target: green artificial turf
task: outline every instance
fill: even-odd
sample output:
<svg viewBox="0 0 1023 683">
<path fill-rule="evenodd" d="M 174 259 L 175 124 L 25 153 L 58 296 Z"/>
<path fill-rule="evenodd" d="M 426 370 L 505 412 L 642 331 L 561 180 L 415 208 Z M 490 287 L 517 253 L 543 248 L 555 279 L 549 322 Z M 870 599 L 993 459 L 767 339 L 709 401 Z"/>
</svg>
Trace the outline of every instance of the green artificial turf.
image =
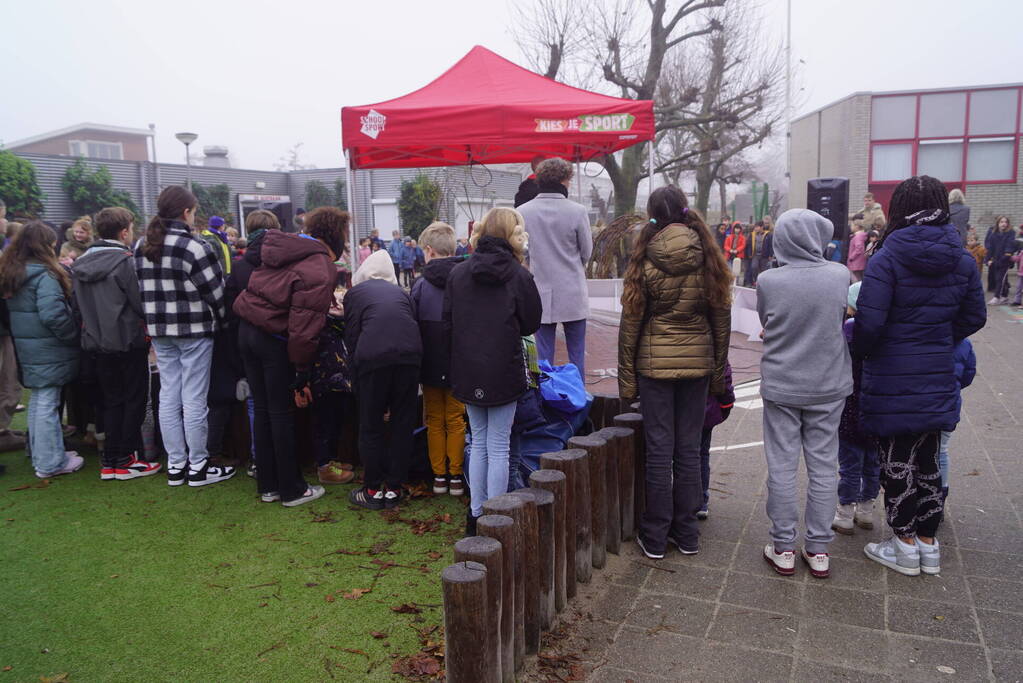
<svg viewBox="0 0 1023 683">
<path fill-rule="evenodd" d="M 396 521 L 385 513 L 356 510 L 346 502 L 351 485 L 329 487 L 325 498 L 294 509 L 259 502 L 254 482 L 242 473 L 227 482 L 202 488 L 169 487 L 162 475 L 128 481 L 100 481 L 96 454 L 86 452 L 86 468 L 41 486 L 23 452 L 0 454 L 8 472 L 0 478 L 0 616 L 0 682 L 36 682 L 65 673 L 71 683 L 118 681 L 326 681 L 391 680 L 394 661 L 441 640 L 442 613 L 439 572 L 452 558 L 452 541 L 460 536 L 464 505 L 449 496 L 415 499 L 401 508 Z M 422 612 L 392 610 L 410 603 Z M 372 589 L 356 599 L 348 598 L 358 589 Z"/>
</svg>

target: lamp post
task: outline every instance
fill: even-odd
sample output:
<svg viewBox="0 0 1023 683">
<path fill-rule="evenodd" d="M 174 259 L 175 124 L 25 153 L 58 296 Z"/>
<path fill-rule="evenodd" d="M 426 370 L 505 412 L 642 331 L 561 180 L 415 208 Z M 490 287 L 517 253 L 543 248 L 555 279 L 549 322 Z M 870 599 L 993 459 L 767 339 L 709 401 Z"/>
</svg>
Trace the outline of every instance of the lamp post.
<svg viewBox="0 0 1023 683">
<path fill-rule="evenodd" d="M 180 132 L 175 135 L 176 139 L 185 145 L 186 151 L 186 183 L 187 189 L 191 192 L 192 188 L 190 162 L 189 146 L 198 138 L 197 134 L 188 132 Z"/>
</svg>

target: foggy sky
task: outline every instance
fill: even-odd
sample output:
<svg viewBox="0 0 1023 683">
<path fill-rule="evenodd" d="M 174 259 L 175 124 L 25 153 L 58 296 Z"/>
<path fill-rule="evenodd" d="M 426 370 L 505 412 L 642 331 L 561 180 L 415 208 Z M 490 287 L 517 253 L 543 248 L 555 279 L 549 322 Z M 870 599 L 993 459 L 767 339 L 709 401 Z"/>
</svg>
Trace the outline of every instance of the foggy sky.
<svg viewBox="0 0 1023 683">
<path fill-rule="evenodd" d="M 183 148 L 173 134 L 184 129 L 200 135 L 193 150 L 209 144 L 228 145 L 234 167 L 267 169 L 295 143 L 303 142 L 300 161 L 322 168 L 341 167 L 339 108 L 390 99 L 427 84 L 478 43 L 525 65 L 508 27 L 513 4 L 500 0 L 365 1 L 317 2 L 310 0 L 263 1 L 181 0 L 171 3 L 113 1 L 4 0 L 0 5 L 0 66 L 4 95 L 0 111 L 0 142 L 8 142 L 84 122 L 143 128 L 156 123 L 158 161 L 183 163 Z M 1014 0 L 793 0 L 793 62 L 799 64 L 796 83 L 806 89 L 797 96 L 797 116 L 856 91 L 882 91 L 1023 81 L 1019 33 L 1023 4 Z M 765 43 L 784 43 L 785 0 L 763 0 L 769 17 L 762 33 Z"/>
</svg>

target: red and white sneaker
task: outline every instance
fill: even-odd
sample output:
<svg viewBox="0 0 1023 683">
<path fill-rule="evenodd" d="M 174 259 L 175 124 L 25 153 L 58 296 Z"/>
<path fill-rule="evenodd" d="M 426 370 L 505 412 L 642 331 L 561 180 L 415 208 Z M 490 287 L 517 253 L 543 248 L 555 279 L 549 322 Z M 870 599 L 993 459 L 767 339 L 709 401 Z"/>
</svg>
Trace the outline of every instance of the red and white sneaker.
<svg viewBox="0 0 1023 683">
<path fill-rule="evenodd" d="M 816 578 L 829 578 L 829 553 L 818 553 L 814 554 L 808 553 L 804 547 L 801 551 L 801 556 L 804 562 L 807 566 L 812 576 Z"/>
<path fill-rule="evenodd" d="M 101 480 L 115 480 L 115 468 L 111 467 L 104 467 L 101 469 L 100 476 Z"/>
<path fill-rule="evenodd" d="M 770 543 L 765 546 L 763 557 L 772 567 L 778 574 L 785 576 L 791 576 L 795 573 L 794 564 L 795 552 L 791 551 L 776 552 L 773 543 Z"/>
<path fill-rule="evenodd" d="M 131 460 L 125 465 L 114 470 L 114 475 L 117 480 L 125 480 L 153 475 L 161 470 L 161 463 L 152 463 L 140 460 L 133 454 Z"/>
</svg>

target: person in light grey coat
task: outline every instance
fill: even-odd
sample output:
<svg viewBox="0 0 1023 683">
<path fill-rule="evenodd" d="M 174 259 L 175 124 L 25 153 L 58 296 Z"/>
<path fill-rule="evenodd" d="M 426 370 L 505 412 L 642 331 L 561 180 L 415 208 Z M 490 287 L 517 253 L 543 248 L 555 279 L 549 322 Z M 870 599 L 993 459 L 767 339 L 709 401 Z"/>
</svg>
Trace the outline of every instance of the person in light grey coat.
<svg viewBox="0 0 1023 683">
<path fill-rule="evenodd" d="M 950 221 L 956 228 L 965 247 L 966 242 L 967 230 L 970 218 L 971 208 L 965 204 L 965 197 L 962 191 L 958 189 L 952 189 L 949 194 L 949 215 Z"/>
<path fill-rule="evenodd" d="M 834 232 L 832 222 L 807 209 L 791 209 L 778 219 L 773 246 L 781 267 L 763 272 L 758 279 L 758 313 L 764 328 L 764 353 L 761 361 L 764 441 L 768 470 L 767 514 L 771 520 L 771 540 L 764 550 L 764 557 L 780 575 L 792 575 L 799 518 L 796 480 L 800 450 L 805 460 L 808 480 L 805 516 L 806 536 L 801 555 L 815 577 L 829 576 L 828 548 L 833 536 L 831 524 L 837 499 L 838 429 L 844 402 L 853 389 L 850 355 L 842 328 L 848 293 L 849 272 L 840 264 L 827 261 L 822 255 Z"/>
<path fill-rule="evenodd" d="M 585 267 L 591 256 L 593 244 L 588 214 L 583 206 L 568 199 L 568 190 L 573 174 L 572 166 L 565 159 L 551 158 L 541 163 L 535 171 L 540 194 L 517 208 L 524 218 L 528 239 L 530 268 L 540 295 L 543 310 L 541 326 L 535 336 L 539 358 L 553 363 L 557 323 L 561 323 L 564 329 L 569 359 L 585 378 L 585 343 L 586 321 L 589 311 Z"/>
</svg>

